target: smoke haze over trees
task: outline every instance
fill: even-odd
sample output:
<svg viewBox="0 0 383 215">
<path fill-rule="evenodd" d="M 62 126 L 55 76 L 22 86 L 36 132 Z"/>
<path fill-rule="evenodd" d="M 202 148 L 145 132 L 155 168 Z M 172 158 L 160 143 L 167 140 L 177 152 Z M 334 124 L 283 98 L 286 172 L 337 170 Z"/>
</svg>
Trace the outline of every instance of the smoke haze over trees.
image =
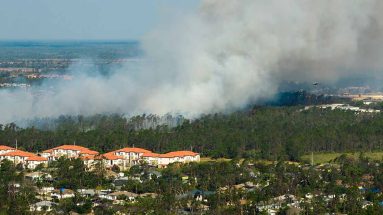
<svg viewBox="0 0 383 215">
<path fill-rule="evenodd" d="M 262 107 L 247 111 L 237 112 L 229 114 L 216 114 L 206 115 L 193 121 L 184 121 L 181 125 L 171 128 L 162 125 L 155 128 L 137 130 L 137 126 L 148 120 L 152 116 L 136 116 L 129 121 L 125 118 L 117 115 L 108 116 L 100 115 L 89 117 L 62 117 L 58 119 L 56 130 L 41 130 L 33 127 L 27 128 L 20 128 L 13 124 L 4 125 L 0 127 L 0 143 L 14 147 L 17 138 L 19 148 L 32 152 L 38 152 L 64 144 L 70 144 L 76 142 L 77 145 L 85 146 L 103 153 L 129 146 L 141 147 L 156 152 L 167 152 L 177 150 L 192 150 L 198 152 L 203 156 L 222 157 L 232 158 L 249 156 L 273 160 L 279 159 L 290 160 L 300 160 L 302 155 L 312 151 L 319 152 L 343 152 L 383 150 L 382 136 L 383 118 L 383 113 L 356 113 L 352 111 L 321 109 L 312 109 L 304 111 L 296 107 Z"/>
<path fill-rule="evenodd" d="M 357 1 L 343 0 L 306 1 L 248 0 L 237 1 L 223 0 L 202 0 L 198 11 L 180 16 L 174 13 L 162 19 L 161 23 L 140 41 L 146 56 L 142 60 L 115 70 L 109 76 L 95 75 L 94 68 L 88 68 L 81 65 L 74 65 L 68 70 L 76 76 L 73 81 L 56 83 L 54 93 L 44 96 L 35 96 L 32 90 L 1 91 L 0 121 L 5 122 L 32 117 L 52 117 L 65 114 L 127 113 L 132 114 L 150 113 L 157 114 L 176 113 L 191 117 L 206 113 L 233 111 L 262 99 L 271 97 L 277 92 L 278 86 L 282 81 L 317 81 L 333 83 L 340 79 L 354 75 L 363 75 L 380 78 L 382 73 L 383 27 L 383 2 L 376 0 Z M 48 88 L 49 84 L 41 86 Z"/>
</svg>

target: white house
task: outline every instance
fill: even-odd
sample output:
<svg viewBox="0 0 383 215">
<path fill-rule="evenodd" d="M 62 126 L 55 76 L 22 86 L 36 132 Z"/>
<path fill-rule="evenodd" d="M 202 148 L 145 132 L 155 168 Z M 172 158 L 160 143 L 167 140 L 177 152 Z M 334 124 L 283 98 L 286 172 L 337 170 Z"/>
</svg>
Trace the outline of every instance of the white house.
<svg viewBox="0 0 383 215">
<path fill-rule="evenodd" d="M 124 160 L 127 161 L 127 164 L 132 165 L 138 164 L 138 162 L 141 157 L 144 153 L 150 153 L 151 151 L 145 149 L 132 147 L 125 147 L 127 148 L 120 149 L 113 152 L 115 155 L 123 157 Z"/>
<path fill-rule="evenodd" d="M 42 157 L 38 156 L 31 156 L 33 157 L 28 157 L 26 160 L 26 167 L 30 169 L 35 169 L 38 165 L 43 164 L 45 166 L 47 166 L 48 161 L 47 158 Z"/>
<path fill-rule="evenodd" d="M 80 158 L 88 168 L 93 168 L 96 161 L 101 162 L 108 168 L 115 166 L 125 169 L 127 167 L 145 162 L 153 166 L 161 166 L 163 167 L 176 162 L 184 163 L 193 162 L 200 162 L 200 154 L 190 151 L 176 151 L 163 154 L 158 154 L 142 148 L 128 147 L 124 148 L 101 155 L 96 151 L 91 150 L 85 147 L 73 145 L 63 145 L 42 152 L 41 157 L 35 154 L 19 150 L 5 146 L 0 146 L 0 160 L 7 159 L 17 164 L 21 163 L 26 167 L 32 169 L 36 168 L 40 164 L 46 164 L 50 161 L 56 160 L 60 157 L 75 158 Z"/>
<path fill-rule="evenodd" d="M 0 160 L 4 160 L 5 159 L 9 160 L 15 164 L 17 164 L 16 165 L 21 163 L 23 166 L 28 168 L 33 169 L 37 166 L 41 164 L 45 164 L 47 163 L 47 159 L 39 156 L 35 154 L 19 150 L 15 150 L 2 154 L 0 154 Z"/>
<path fill-rule="evenodd" d="M 119 192 L 114 192 L 106 195 L 106 199 L 108 199 L 113 201 L 118 200 L 125 200 L 134 201 L 136 197 L 140 196 L 138 194 L 126 191 L 117 191 Z"/>
<path fill-rule="evenodd" d="M 53 198 L 61 199 L 70 198 L 74 197 L 75 195 L 74 191 L 69 189 L 56 189 L 52 191 L 51 196 Z"/>
<path fill-rule="evenodd" d="M 63 156 L 69 158 L 77 158 L 81 156 L 87 156 L 89 155 L 94 156 L 100 153 L 97 152 L 89 149 L 85 147 L 74 145 L 63 145 L 47 150 L 43 151 L 41 154 L 42 157 L 46 157 L 50 160 L 55 160 L 58 158 Z"/>
<path fill-rule="evenodd" d="M 166 166 L 171 163 L 179 162 L 181 163 L 196 162 L 200 162 L 200 154 L 190 151 L 176 151 L 163 154 L 154 153 L 148 150 L 137 148 L 125 148 L 113 152 L 107 153 L 108 155 L 111 153 L 118 156 L 122 157 L 125 162 L 131 165 L 138 164 L 143 161 L 150 165 L 157 166 Z"/>
<path fill-rule="evenodd" d="M 102 155 L 102 158 L 106 167 L 109 168 L 110 168 L 116 165 L 116 166 L 123 167 L 125 166 L 125 161 L 124 157 L 116 155 L 115 152 L 110 152 Z"/>
<path fill-rule="evenodd" d="M 24 177 L 31 180 L 39 180 L 43 178 L 50 178 L 51 180 L 52 176 L 50 174 L 42 172 L 29 172 L 31 173 L 26 173 Z"/>
<path fill-rule="evenodd" d="M 142 153 L 144 154 L 141 156 L 143 161 L 150 165 L 154 166 L 158 166 L 159 164 L 159 160 L 161 156 L 161 154 L 154 153 L 150 152 L 146 153 Z"/>
<path fill-rule="evenodd" d="M 47 201 L 41 201 L 31 205 L 30 207 L 30 211 L 39 211 L 37 212 L 45 211 L 47 212 L 52 211 L 53 207 L 58 204 L 53 202 Z"/>
<path fill-rule="evenodd" d="M 158 165 L 163 166 L 165 166 L 171 163 L 179 162 L 182 163 L 195 162 L 199 162 L 200 160 L 200 155 L 197 153 L 190 151 L 173 151 L 175 152 L 170 152 L 165 154 L 161 154 L 158 160 Z"/>
</svg>

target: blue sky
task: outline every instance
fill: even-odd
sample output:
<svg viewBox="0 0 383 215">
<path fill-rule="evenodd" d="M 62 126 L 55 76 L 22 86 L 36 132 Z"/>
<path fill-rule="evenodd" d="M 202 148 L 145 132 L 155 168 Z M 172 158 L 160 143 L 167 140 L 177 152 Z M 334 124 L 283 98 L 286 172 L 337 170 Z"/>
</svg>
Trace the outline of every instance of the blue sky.
<svg viewBox="0 0 383 215">
<path fill-rule="evenodd" d="M 70 39 L 83 40 L 135 40 L 141 37 L 160 22 L 162 18 L 170 13 L 175 13 L 180 14 L 193 11 L 198 7 L 199 0 L 0 0 L 0 40 L 66 40 Z"/>
</svg>

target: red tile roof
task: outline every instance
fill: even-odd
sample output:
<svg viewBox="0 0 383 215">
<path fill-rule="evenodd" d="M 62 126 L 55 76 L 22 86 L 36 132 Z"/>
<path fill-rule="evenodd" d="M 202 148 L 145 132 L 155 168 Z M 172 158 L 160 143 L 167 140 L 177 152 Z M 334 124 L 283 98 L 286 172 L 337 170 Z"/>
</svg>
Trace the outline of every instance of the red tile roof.
<svg viewBox="0 0 383 215">
<path fill-rule="evenodd" d="M 47 161 L 48 159 L 43 157 L 37 156 L 33 156 L 26 159 L 29 161 Z"/>
<path fill-rule="evenodd" d="M 150 152 L 145 152 L 147 153 L 143 153 L 142 157 L 160 157 L 161 155 L 156 153 Z"/>
<path fill-rule="evenodd" d="M 89 150 L 88 148 L 76 145 L 63 145 L 53 148 L 53 150 L 57 149 L 70 150 L 76 150 L 80 151 L 85 150 Z"/>
<path fill-rule="evenodd" d="M 195 156 L 199 154 L 191 151 L 174 151 L 176 152 L 171 152 L 164 154 L 160 154 L 149 152 L 143 154 L 142 157 L 152 157 L 167 158 L 180 157 L 191 156 Z"/>
<path fill-rule="evenodd" d="M 177 151 L 171 152 L 164 154 L 160 154 L 154 153 L 148 150 L 140 148 L 130 147 L 123 148 L 118 150 L 106 153 L 102 155 L 97 156 L 99 153 L 96 151 L 91 150 L 85 147 L 73 145 L 64 145 L 43 151 L 44 152 L 51 152 L 57 149 L 69 150 L 73 150 L 80 151 L 81 157 L 79 157 L 83 160 L 100 159 L 105 158 L 103 159 L 111 160 L 124 159 L 123 157 L 115 154 L 117 152 L 127 152 L 142 153 L 142 157 L 172 158 L 176 157 L 195 156 L 200 154 L 190 151 Z M 44 161 L 48 159 L 37 156 L 32 153 L 26 152 L 19 150 L 13 149 L 16 150 L 0 155 L 1 156 L 12 156 L 29 157 L 28 160 L 33 160 Z M 3 147 L 7 150 L 12 150 L 13 148 L 6 146 L 0 146 L 0 151 Z"/>
<path fill-rule="evenodd" d="M 14 150 L 16 151 L 7 152 L 9 153 L 1 154 L 0 156 L 8 156 L 12 157 L 16 156 L 23 157 L 31 157 L 38 156 L 32 153 L 19 150 Z"/>
<path fill-rule="evenodd" d="M 54 148 L 43 151 L 43 153 L 50 153 L 54 150 L 62 149 L 63 150 L 67 150 L 80 151 L 81 154 L 85 154 L 94 155 L 100 154 L 97 151 L 91 150 L 88 148 L 76 145 L 63 145 Z"/>
<path fill-rule="evenodd" d="M 115 151 L 116 152 L 127 152 L 142 153 L 148 153 L 152 151 L 150 151 L 145 149 L 133 147 L 125 147 L 127 148 L 123 148 Z"/>
<path fill-rule="evenodd" d="M 95 155 L 99 154 L 99 152 L 92 150 L 84 150 L 80 152 L 82 153 L 81 154 Z"/>
<path fill-rule="evenodd" d="M 164 154 L 162 154 L 161 157 L 167 158 L 180 157 L 191 156 L 195 156 L 199 154 L 191 151 L 173 151 L 175 152 L 171 152 Z"/>
<path fill-rule="evenodd" d="M 114 154 L 116 152 L 108 152 L 110 153 L 106 153 L 102 155 L 102 157 L 108 160 L 114 160 L 123 159 L 123 157 L 119 156 L 118 156 Z"/>
<path fill-rule="evenodd" d="M 0 145 L 0 150 L 15 150 L 15 148 L 9 147 L 10 146 Z"/>
</svg>

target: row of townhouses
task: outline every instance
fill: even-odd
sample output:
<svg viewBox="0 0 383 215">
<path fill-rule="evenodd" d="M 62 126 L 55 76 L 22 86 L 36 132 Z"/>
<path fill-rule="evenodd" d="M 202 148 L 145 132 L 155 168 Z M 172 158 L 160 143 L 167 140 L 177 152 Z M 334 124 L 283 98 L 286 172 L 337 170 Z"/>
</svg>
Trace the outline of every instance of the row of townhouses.
<svg viewBox="0 0 383 215">
<path fill-rule="evenodd" d="M 49 162 L 54 161 L 61 157 L 72 158 L 78 158 L 82 159 L 85 165 L 90 169 L 97 162 L 102 161 L 106 168 L 111 168 L 117 166 L 122 169 L 135 165 L 146 163 L 153 166 L 164 167 L 172 163 L 178 162 L 182 163 L 193 162 L 197 162 L 201 159 L 199 154 L 191 151 L 176 151 L 163 154 L 159 154 L 145 149 L 133 147 L 128 147 L 103 154 L 85 147 L 74 145 L 64 145 L 43 151 L 42 153 L 36 154 L 20 150 L 7 146 L 0 146 L 0 161 L 7 159 L 17 164 L 22 164 L 24 167 L 32 169 L 41 164 L 47 165 Z"/>
</svg>

